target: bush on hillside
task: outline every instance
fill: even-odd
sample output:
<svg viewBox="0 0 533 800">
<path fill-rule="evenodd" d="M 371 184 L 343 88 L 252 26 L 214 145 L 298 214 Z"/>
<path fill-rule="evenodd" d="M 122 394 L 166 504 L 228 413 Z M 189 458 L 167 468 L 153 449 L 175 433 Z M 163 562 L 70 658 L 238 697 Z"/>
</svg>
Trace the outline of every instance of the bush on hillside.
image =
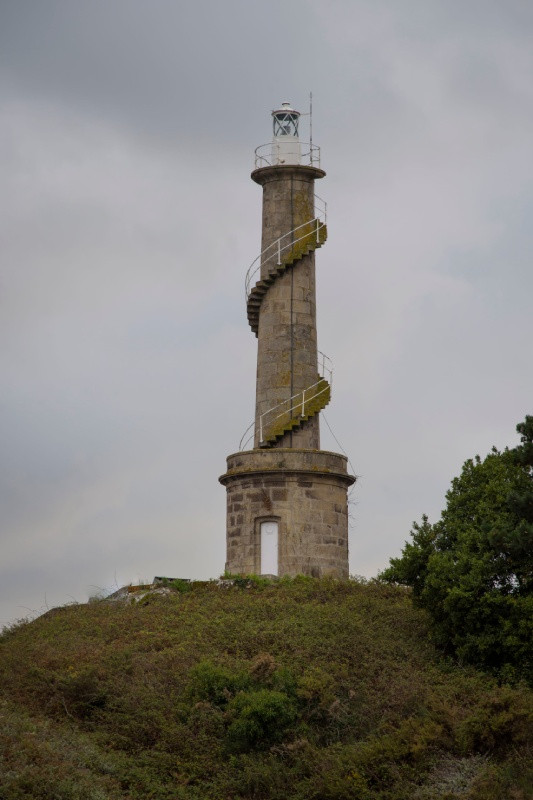
<svg viewBox="0 0 533 800">
<path fill-rule="evenodd" d="M 255 691 L 239 693 L 231 702 L 228 709 L 231 721 L 227 731 L 227 738 L 230 748 L 241 753 L 258 747 L 264 749 L 276 742 L 283 740 L 287 728 L 295 721 L 297 714 L 296 706 L 292 698 L 282 692 L 265 689 Z"/>
<path fill-rule="evenodd" d="M 533 683 L 533 417 L 529 416 L 516 427 L 521 436 L 521 444 L 514 449 L 501 452 L 495 449 L 483 460 L 478 457 L 465 462 L 460 476 L 454 479 L 446 496 L 447 506 L 438 522 L 432 526 L 424 515 L 421 524 L 414 523 L 411 542 L 406 543 L 401 557 L 391 559 L 389 567 L 379 576 L 384 580 L 412 586 L 415 603 L 428 611 L 432 620 L 434 637 L 447 653 L 454 654 L 463 662 L 478 665 L 510 680 L 525 679 Z"/>
</svg>

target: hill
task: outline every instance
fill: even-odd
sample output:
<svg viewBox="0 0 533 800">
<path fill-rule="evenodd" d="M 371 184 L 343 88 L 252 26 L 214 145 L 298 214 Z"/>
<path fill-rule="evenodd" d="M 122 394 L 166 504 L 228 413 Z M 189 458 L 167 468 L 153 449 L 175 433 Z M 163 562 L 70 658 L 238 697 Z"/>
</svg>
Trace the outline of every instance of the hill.
<svg viewBox="0 0 533 800">
<path fill-rule="evenodd" d="M 527 800 L 532 796 L 531 733 L 533 718 L 532 693 L 524 686 L 500 686 L 488 675 L 440 660 L 429 639 L 426 613 L 412 607 L 408 590 L 379 583 L 341 582 L 300 578 L 274 583 L 259 579 L 227 585 L 214 583 L 175 584 L 166 595 L 148 593 L 138 603 L 100 601 L 56 609 L 33 622 L 13 627 L 0 637 L 0 796 L 5 800 L 149 800 L 218 800 L 234 798 L 271 798 L 275 800 Z"/>
</svg>

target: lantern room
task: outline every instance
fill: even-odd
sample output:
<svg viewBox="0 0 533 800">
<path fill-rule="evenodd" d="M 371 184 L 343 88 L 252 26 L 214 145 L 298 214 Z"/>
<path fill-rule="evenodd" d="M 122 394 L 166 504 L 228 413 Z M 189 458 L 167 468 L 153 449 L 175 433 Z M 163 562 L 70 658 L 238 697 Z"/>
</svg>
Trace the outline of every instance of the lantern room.
<svg viewBox="0 0 533 800">
<path fill-rule="evenodd" d="M 290 103 L 284 102 L 279 109 L 272 111 L 273 125 L 272 154 L 272 165 L 299 164 L 301 159 L 301 153 L 299 137 L 299 121 L 300 113 L 291 107 Z"/>
</svg>

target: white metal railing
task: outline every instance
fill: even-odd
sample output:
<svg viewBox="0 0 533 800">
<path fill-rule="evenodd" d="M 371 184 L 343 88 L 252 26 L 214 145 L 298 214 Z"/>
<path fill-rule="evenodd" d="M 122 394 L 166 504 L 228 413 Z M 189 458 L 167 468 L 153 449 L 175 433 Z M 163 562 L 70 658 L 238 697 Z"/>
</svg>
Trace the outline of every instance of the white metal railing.
<svg viewBox="0 0 533 800">
<path fill-rule="evenodd" d="M 326 378 L 331 385 L 332 381 L 333 369 L 333 364 L 330 358 L 326 354 L 319 350 L 317 352 L 317 367 L 318 373 L 322 378 Z"/>
<path fill-rule="evenodd" d="M 305 405 L 332 388 L 333 365 L 330 358 L 321 351 L 317 351 L 317 368 L 320 380 L 289 398 L 277 404 L 259 416 L 258 422 L 259 436 L 259 444 L 263 443 L 263 434 L 266 428 L 270 426 L 278 419 L 284 416 L 291 415 L 296 411 L 300 417 L 305 416 Z M 248 427 L 241 438 L 239 445 L 239 451 L 244 451 L 255 436 L 255 420 Z M 324 379 L 328 382 L 327 386 L 319 387 Z"/>
<path fill-rule="evenodd" d="M 278 157 L 273 155 L 276 151 L 276 142 L 270 142 L 259 146 L 255 150 L 255 168 L 278 165 L 279 161 Z M 314 166 L 320 168 L 320 146 L 311 143 L 297 141 L 296 144 L 304 150 L 300 152 L 299 164 L 306 166 Z"/>
<path fill-rule="evenodd" d="M 281 265 L 281 255 L 312 233 L 316 236 L 316 243 L 320 242 L 320 231 L 327 223 L 327 203 L 315 193 L 315 217 L 284 234 L 272 243 L 260 253 L 248 268 L 245 278 L 245 301 L 246 303 L 251 291 L 251 284 L 256 282 L 255 278 L 262 266 L 269 265 L 273 267 Z M 309 226 L 314 225 L 314 230 Z"/>
</svg>

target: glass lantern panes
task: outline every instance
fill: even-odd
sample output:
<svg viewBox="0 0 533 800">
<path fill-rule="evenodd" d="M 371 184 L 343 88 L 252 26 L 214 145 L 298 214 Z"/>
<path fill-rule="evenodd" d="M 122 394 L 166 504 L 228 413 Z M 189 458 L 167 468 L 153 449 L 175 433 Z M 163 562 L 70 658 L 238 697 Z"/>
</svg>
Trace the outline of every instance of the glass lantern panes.
<svg viewBox="0 0 533 800">
<path fill-rule="evenodd" d="M 285 112 L 277 112 L 273 117 L 273 129 L 274 137 L 287 136 L 298 137 L 298 121 L 299 115 L 295 113 Z"/>
</svg>

